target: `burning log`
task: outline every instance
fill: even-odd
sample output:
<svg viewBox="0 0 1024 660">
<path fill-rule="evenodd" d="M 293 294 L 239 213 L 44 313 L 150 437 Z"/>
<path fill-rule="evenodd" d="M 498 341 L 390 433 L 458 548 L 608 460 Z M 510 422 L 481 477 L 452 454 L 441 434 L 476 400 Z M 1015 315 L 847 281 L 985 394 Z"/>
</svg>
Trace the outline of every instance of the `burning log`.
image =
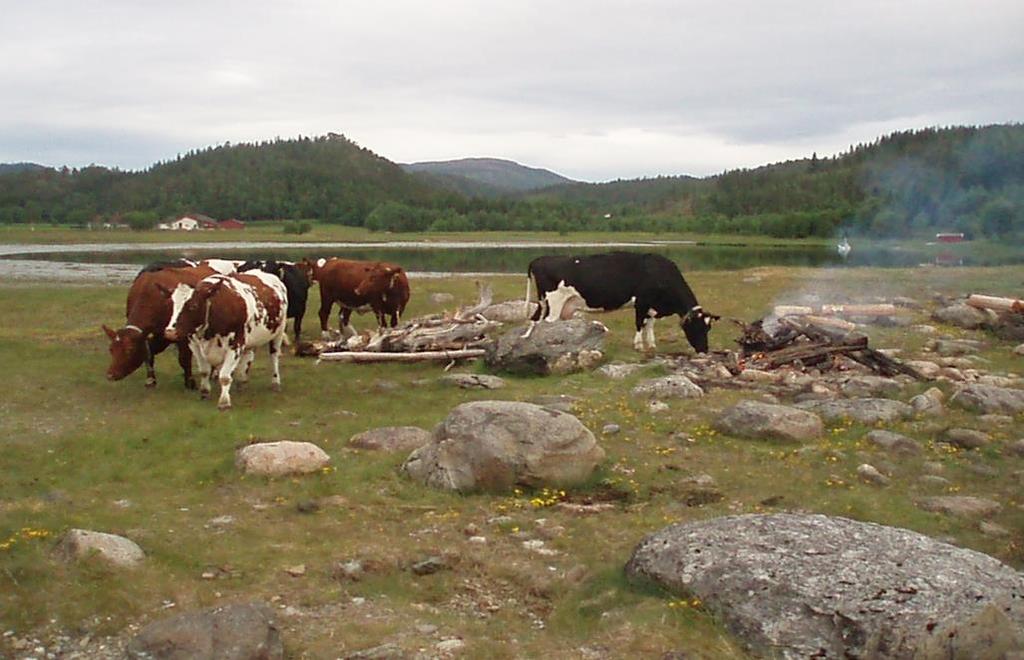
<svg viewBox="0 0 1024 660">
<path fill-rule="evenodd" d="M 1020 313 L 1024 314 L 1024 301 L 1017 299 L 999 297 L 976 294 L 971 294 L 967 300 L 967 305 L 977 308 Z"/>
</svg>

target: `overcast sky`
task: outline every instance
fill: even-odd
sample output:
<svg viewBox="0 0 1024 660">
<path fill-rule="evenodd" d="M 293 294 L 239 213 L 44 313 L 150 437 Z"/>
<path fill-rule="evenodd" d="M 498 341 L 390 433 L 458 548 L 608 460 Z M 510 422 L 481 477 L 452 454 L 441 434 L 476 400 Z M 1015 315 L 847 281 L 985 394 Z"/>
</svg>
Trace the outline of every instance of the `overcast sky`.
<svg viewBox="0 0 1024 660">
<path fill-rule="evenodd" d="M 890 131 L 939 125 L 1020 122 L 1024 115 L 1024 2 L 979 0 L 707 2 L 569 0 L 490 2 L 435 0 L 359 2 L 81 1 L 0 0 L 0 162 L 32 161 L 50 165 L 100 164 L 135 169 L 211 144 L 339 132 L 397 163 L 490 155 L 550 169 L 574 179 L 597 181 L 663 174 L 702 175 L 817 153 L 824 156 Z"/>
</svg>

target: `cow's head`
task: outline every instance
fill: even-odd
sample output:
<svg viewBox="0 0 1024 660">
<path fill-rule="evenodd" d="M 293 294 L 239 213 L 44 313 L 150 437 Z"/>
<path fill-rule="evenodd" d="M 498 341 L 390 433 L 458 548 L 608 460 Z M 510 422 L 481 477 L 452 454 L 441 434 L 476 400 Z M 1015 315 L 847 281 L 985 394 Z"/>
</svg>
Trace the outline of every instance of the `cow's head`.
<svg viewBox="0 0 1024 660">
<path fill-rule="evenodd" d="M 354 290 L 355 295 L 363 297 L 373 295 L 383 295 L 391 289 L 400 278 L 403 271 L 400 267 L 391 266 L 382 264 L 377 264 L 369 271 L 364 279 Z"/>
<path fill-rule="evenodd" d="M 306 257 L 295 264 L 298 269 L 305 275 L 307 280 L 311 283 L 317 279 L 321 268 L 326 264 L 327 259 L 321 258 L 314 259 Z"/>
<path fill-rule="evenodd" d="M 708 349 L 708 335 L 713 323 L 720 320 L 720 316 L 711 314 L 703 310 L 698 304 L 682 317 L 680 324 L 683 331 L 692 347 L 699 353 L 706 353 Z"/>
<path fill-rule="evenodd" d="M 168 291 L 173 304 L 172 316 L 164 332 L 166 340 L 175 342 L 183 341 L 192 335 L 198 328 L 206 323 L 210 301 L 211 297 L 221 288 L 225 280 L 219 279 L 212 282 L 203 280 L 194 290 L 186 285 L 179 284 L 173 291 Z"/>
<path fill-rule="evenodd" d="M 136 326 L 128 326 L 115 331 L 104 324 L 102 328 L 110 340 L 109 350 L 111 361 L 106 373 L 108 380 L 121 380 L 136 370 L 147 359 L 148 349 L 144 332 Z"/>
</svg>

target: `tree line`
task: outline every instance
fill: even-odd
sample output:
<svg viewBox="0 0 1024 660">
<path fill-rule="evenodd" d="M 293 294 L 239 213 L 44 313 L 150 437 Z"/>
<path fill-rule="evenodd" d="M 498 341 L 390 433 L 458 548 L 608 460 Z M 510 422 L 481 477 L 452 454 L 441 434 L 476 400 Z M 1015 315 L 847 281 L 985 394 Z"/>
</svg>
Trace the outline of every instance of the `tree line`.
<svg viewBox="0 0 1024 660">
<path fill-rule="evenodd" d="M 920 235 L 942 231 L 961 231 L 970 236 L 1006 237 L 1024 232 L 1024 125 L 934 128 L 894 133 L 828 158 L 812 157 L 750 169 L 731 170 L 708 178 L 662 177 L 597 184 L 569 184 L 497 199 L 467 196 L 409 173 L 340 135 L 217 146 L 184 154 L 137 173 L 95 166 L 78 169 L 22 168 L 0 176 L 0 223 L 48 221 L 76 225 L 113 217 L 142 228 L 184 212 L 201 212 L 218 218 L 261 219 L 300 219 L 367 227 L 379 231 L 632 231 L 752 234 L 782 238 L 827 237 L 843 233 L 888 237 Z"/>
</svg>

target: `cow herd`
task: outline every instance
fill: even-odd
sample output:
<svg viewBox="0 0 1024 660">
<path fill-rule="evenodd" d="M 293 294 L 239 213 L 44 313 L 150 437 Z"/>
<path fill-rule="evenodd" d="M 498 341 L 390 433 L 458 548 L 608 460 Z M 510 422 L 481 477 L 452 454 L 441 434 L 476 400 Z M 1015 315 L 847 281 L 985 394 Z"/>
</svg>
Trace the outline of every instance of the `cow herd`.
<svg viewBox="0 0 1024 660">
<path fill-rule="evenodd" d="M 373 311 L 380 327 L 396 326 L 410 297 L 409 281 L 401 267 L 390 263 L 329 258 L 297 262 L 209 260 L 198 262 L 183 260 L 151 264 L 138 273 L 129 290 L 126 305 L 126 325 L 116 330 L 102 326 L 110 341 L 111 362 L 106 374 L 109 380 L 120 380 L 146 363 L 146 386 L 156 386 L 154 357 L 174 343 L 187 389 L 198 386 L 192 372 L 192 355 L 199 368 L 199 390 L 204 399 L 209 396 L 214 375 L 221 386 L 218 407 L 223 410 L 231 407 L 230 389 L 233 380 L 246 381 L 257 348 L 269 347 L 273 387 L 280 388 L 279 360 L 288 318 L 294 319 L 295 342 L 299 342 L 309 286 L 315 281 L 321 286 L 321 334 L 328 335 L 329 318 L 335 303 L 339 305 L 340 330 L 344 336 L 354 334 L 349 321 L 353 311 Z"/>
<path fill-rule="evenodd" d="M 151 264 L 138 273 L 127 294 L 126 325 L 116 330 L 102 326 L 110 341 L 111 362 L 106 377 L 119 381 L 146 363 L 146 386 L 156 386 L 154 357 L 174 343 L 187 389 L 198 386 L 192 372 L 192 355 L 199 368 L 199 389 L 203 399 L 209 396 L 214 375 L 220 385 L 219 409 L 231 408 L 230 388 L 233 380 L 246 381 L 257 348 L 269 347 L 273 388 L 280 389 L 279 362 L 287 319 L 293 319 L 295 342 L 299 342 L 309 287 L 316 281 L 321 289 L 319 314 L 322 336 L 329 338 L 329 319 L 335 303 L 339 306 L 339 329 L 345 338 L 356 333 L 350 325 L 352 312 L 373 311 L 379 328 L 396 327 L 411 295 L 408 278 L 402 267 L 387 262 L 324 258 L 293 262 L 279 261 L 181 260 Z M 696 352 L 708 352 L 708 332 L 718 316 L 705 312 L 674 262 L 655 254 L 613 252 L 586 256 L 544 256 L 531 261 L 527 270 L 527 304 L 535 291 L 538 304 L 524 337 L 528 337 L 538 321 L 564 318 L 579 306 L 591 311 L 610 311 L 633 306 L 636 320 L 635 350 L 654 350 L 654 320 L 678 314 L 682 331 Z"/>
</svg>

